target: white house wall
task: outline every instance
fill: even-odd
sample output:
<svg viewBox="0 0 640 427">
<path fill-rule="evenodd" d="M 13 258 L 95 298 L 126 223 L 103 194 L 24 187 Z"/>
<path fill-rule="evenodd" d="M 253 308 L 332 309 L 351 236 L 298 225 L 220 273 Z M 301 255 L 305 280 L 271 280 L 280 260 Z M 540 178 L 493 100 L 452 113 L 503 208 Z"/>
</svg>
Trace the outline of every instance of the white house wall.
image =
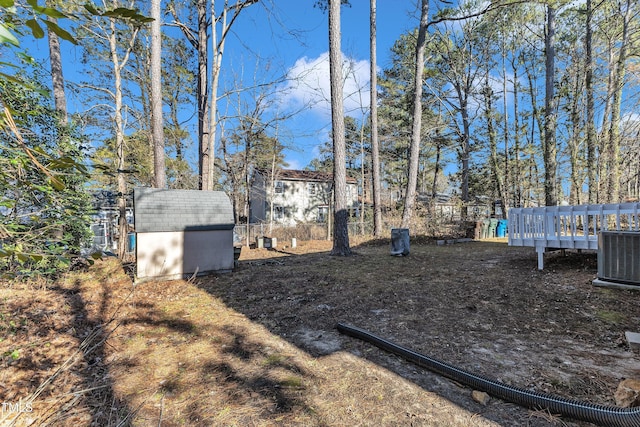
<svg viewBox="0 0 640 427">
<path fill-rule="evenodd" d="M 256 174 L 251 191 L 251 221 L 255 223 L 270 220 L 272 210 L 274 206 L 274 222 L 279 224 L 294 225 L 298 223 L 309 223 L 318 221 L 318 210 L 323 207 L 328 211 L 332 201 L 332 182 L 315 180 L 293 179 L 277 179 L 274 187 L 279 181 L 283 192 L 278 192 L 273 188 L 267 188 L 267 181 L 262 174 Z M 355 209 L 359 207 L 357 183 L 347 183 L 347 192 L 348 206 Z M 276 217 L 275 207 L 282 207 L 284 211 L 282 218 Z M 312 183 L 315 187 L 315 194 L 310 194 L 309 190 Z"/>
<path fill-rule="evenodd" d="M 328 207 L 330 203 L 331 193 L 331 183 L 312 182 L 316 187 L 315 195 L 309 194 L 309 188 L 310 182 L 302 181 L 282 181 L 284 188 L 282 193 L 274 193 L 272 199 L 273 206 L 282 206 L 285 210 L 283 219 L 276 219 L 277 222 L 288 225 L 294 225 L 300 222 L 313 222 L 317 221 L 318 209 L 321 207 Z M 268 218 L 270 213 L 265 216 Z"/>
</svg>

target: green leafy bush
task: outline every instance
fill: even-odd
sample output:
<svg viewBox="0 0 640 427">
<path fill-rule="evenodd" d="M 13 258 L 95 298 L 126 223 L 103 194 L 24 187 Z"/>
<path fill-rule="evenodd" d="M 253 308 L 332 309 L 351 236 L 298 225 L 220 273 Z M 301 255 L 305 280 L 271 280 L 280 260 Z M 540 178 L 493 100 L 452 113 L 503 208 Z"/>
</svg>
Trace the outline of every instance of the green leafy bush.
<svg viewBox="0 0 640 427">
<path fill-rule="evenodd" d="M 86 168 L 83 163 L 85 156 L 82 136 L 74 127 L 61 123 L 44 89 L 7 80 L 0 80 L 0 98 L 2 110 L 0 121 L 0 270 L 4 275 L 17 276 L 52 276 L 68 269 L 71 259 L 78 255 L 90 236 L 90 197 L 85 188 L 88 177 Z"/>
</svg>

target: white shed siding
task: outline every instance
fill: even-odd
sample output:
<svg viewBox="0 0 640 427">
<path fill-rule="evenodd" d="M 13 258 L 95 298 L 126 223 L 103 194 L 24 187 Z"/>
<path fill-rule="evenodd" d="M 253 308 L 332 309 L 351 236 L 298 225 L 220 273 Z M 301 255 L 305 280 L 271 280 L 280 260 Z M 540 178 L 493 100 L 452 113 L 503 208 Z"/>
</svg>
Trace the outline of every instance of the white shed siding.
<svg viewBox="0 0 640 427">
<path fill-rule="evenodd" d="M 134 193 L 134 205 L 136 232 L 136 274 L 138 282 L 152 279 L 163 280 L 171 280 L 214 272 L 231 271 L 234 265 L 233 236 L 234 227 L 232 206 L 228 197 L 224 192 L 216 191 L 175 190 L 145 188 L 135 188 Z"/>
</svg>

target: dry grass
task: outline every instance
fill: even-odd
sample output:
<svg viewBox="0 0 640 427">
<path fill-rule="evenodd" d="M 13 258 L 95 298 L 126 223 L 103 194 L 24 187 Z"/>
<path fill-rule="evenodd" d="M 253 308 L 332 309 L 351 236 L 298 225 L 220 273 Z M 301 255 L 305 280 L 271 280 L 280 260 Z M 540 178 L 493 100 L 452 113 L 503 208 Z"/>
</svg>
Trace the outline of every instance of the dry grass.
<svg viewBox="0 0 640 427">
<path fill-rule="evenodd" d="M 5 284 L 0 290 L 0 327 L 3 337 L 0 343 L 3 367 L 0 379 L 0 400 L 5 403 L 0 414 L 0 425 L 89 425 L 95 414 L 110 408 L 115 402 L 108 377 L 108 371 L 103 362 L 105 342 L 116 322 L 114 315 L 103 312 L 96 316 L 90 316 L 88 309 L 89 303 L 83 294 L 89 287 L 103 281 L 106 287 L 119 281 L 107 278 L 122 269 L 116 263 L 106 264 L 90 273 L 78 273 L 49 286 L 18 283 Z M 106 421 L 112 414 L 96 417 Z"/>
<path fill-rule="evenodd" d="M 282 245 L 276 251 L 243 250 L 240 267 L 235 273 L 188 281 L 150 282 L 134 286 L 120 264 L 112 259 L 100 262 L 86 272 L 77 272 L 49 287 L 6 283 L 0 290 L 0 319 L 2 367 L 0 374 L 0 401 L 29 403 L 29 412 L 2 411 L 0 425 L 149 426 L 326 426 L 413 425 L 422 426 L 559 425 L 556 417 L 543 413 L 531 412 L 493 400 L 486 408 L 472 402 L 470 390 L 406 364 L 371 347 L 338 337 L 331 325 L 346 318 L 365 323 L 388 317 L 399 328 L 381 326 L 395 336 L 399 329 L 411 334 L 409 322 L 427 321 L 435 326 L 446 313 L 459 317 L 454 305 L 439 314 L 411 287 L 427 278 L 456 274 L 442 288 L 461 298 L 453 283 L 479 281 L 482 289 L 491 290 L 492 272 L 507 251 L 486 245 L 472 248 L 462 245 L 443 247 L 412 242 L 412 256 L 405 258 L 389 258 L 386 244 L 360 246 L 354 259 L 329 257 L 330 242 L 299 242 L 297 249 Z M 591 384 L 572 378 L 548 386 L 573 393 L 578 386 L 598 392 L 610 386 L 611 379 L 590 366 Z M 591 302 L 594 322 L 612 323 L 606 310 L 625 310 L 625 318 L 615 317 L 616 323 L 639 316 L 615 303 L 616 294 L 603 293 L 610 305 Z M 452 271 L 447 259 L 457 266 L 465 255 L 491 267 L 481 272 L 462 269 Z M 474 296 L 474 302 L 466 302 L 462 313 L 482 312 L 494 296 Z M 513 367 L 512 353 L 503 354 L 504 360 L 485 360 L 480 352 L 473 363 Z M 439 351 L 454 360 L 460 347 L 439 348 L 440 339 L 423 352 Z M 433 286 L 424 294 L 431 302 L 452 297 Z M 555 374 L 542 371 L 537 378 L 544 379 Z M 526 258 L 535 270 L 535 255 Z M 543 282 L 550 278 L 546 273 L 539 278 Z M 460 362 L 469 363 L 462 354 Z"/>
<path fill-rule="evenodd" d="M 133 289 L 130 280 L 115 259 L 99 263 L 87 273 L 77 273 L 46 289 L 15 285 L 0 289 L 0 319 L 5 337 L 0 343 L 3 358 L 1 401 L 30 403 L 22 412 L 4 411 L 1 425 L 37 425 L 112 426 L 129 424 L 142 426 L 205 425 L 267 426 L 276 425 L 359 425 L 424 424 L 428 420 L 441 419 L 447 425 L 492 425 L 462 409 L 451 412 L 449 402 L 371 363 L 347 353 L 339 352 L 323 357 L 313 357 L 227 306 L 218 298 L 186 281 L 166 283 L 146 283 Z M 318 247 L 327 249 L 322 241 Z"/>
</svg>

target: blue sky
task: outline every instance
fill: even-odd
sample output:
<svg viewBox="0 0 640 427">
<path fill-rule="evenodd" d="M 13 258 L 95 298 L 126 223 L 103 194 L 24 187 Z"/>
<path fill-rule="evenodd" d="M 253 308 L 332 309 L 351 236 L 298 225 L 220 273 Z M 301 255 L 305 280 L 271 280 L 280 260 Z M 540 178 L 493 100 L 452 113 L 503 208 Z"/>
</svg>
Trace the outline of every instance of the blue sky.
<svg viewBox="0 0 640 427">
<path fill-rule="evenodd" d="M 235 66 L 247 58 L 248 51 L 271 62 L 272 66 L 281 68 L 273 73 L 283 72 L 293 80 L 283 85 L 286 90 L 280 97 L 281 108 L 290 111 L 310 103 L 311 107 L 281 124 L 278 134 L 291 149 L 286 150 L 286 160 L 291 168 L 303 168 L 318 154 L 317 147 L 328 140 L 330 128 L 328 53 L 328 18 L 327 13 L 311 6 L 315 0 L 276 0 L 274 9 L 257 4 L 245 10 L 234 27 L 235 36 L 230 39 L 225 52 L 225 65 Z M 364 109 L 368 111 L 369 97 L 369 0 L 351 0 L 352 5 L 341 9 L 342 50 L 346 60 L 352 66 L 345 72 L 348 76 L 345 82 L 345 113 L 360 118 Z M 391 47 L 401 34 L 417 26 L 415 1 L 378 0 L 377 9 L 377 45 L 378 67 L 383 68 L 389 65 L 388 54 Z"/>
<path fill-rule="evenodd" d="M 290 168 L 304 168 L 318 154 L 317 147 L 328 140 L 330 128 L 328 53 L 328 14 L 312 6 L 316 0 L 263 0 L 242 11 L 226 44 L 219 95 L 241 74 L 246 86 L 253 81 L 264 83 L 277 76 L 287 76 L 293 80 L 278 86 L 278 109 L 280 114 L 306 107 L 303 111 L 278 125 L 278 135 L 288 147 L 285 156 Z M 347 63 L 352 65 L 345 71 L 348 75 L 345 82 L 345 113 L 359 118 L 368 109 L 369 99 L 369 0 L 351 0 L 352 6 L 341 8 L 342 49 Z M 379 69 L 387 67 L 390 48 L 401 34 L 417 26 L 418 19 L 415 0 L 377 0 L 377 52 Z M 78 83 L 83 79 L 82 66 L 79 62 L 81 55 L 79 48 L 63 41 L 63 72 L 67 81 Z M 48 54 L 46 39 L 24 43 L 35 57 L 44 61 Z M 68 93 L 69 111 L 89 110 L 90 106 L 83 104 L 83 97 L 75 98 Z M 189 125 L 193 135 L 193 146 L 188 158 L 195 167 L 197 160 L 195 133 L 196 125 L 195 120 Z M 185 115 L 193 116 L 196 106 L 185 107 Z M 221 109 L 234 108 L 221 105 Z M 165 27 L 168 32 L 176 30 Z M 164 19 L 171 20 L 167 14 Z"/>
</svg>

